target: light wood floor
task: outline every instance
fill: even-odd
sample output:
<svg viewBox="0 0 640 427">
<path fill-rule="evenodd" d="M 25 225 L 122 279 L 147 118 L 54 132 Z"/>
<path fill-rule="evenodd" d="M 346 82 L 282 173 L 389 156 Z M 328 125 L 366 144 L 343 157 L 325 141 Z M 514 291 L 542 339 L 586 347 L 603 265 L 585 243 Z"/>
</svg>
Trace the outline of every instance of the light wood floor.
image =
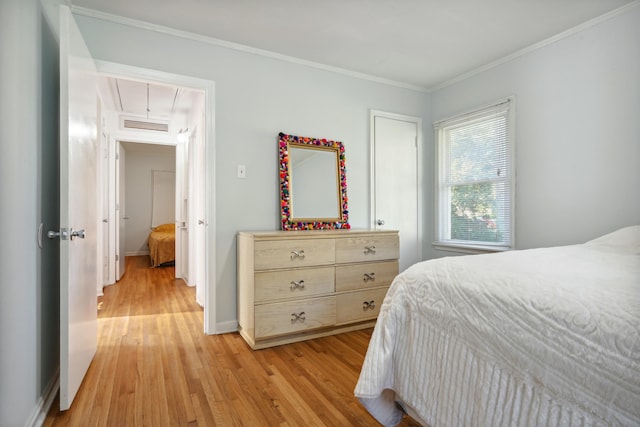
<svg viewBox="0 0 640 427">
<path fill-rule="evenodd" d="M 116 285 L 105 288 L 105 295 L 99 299 L 97 353 L 70 410 L 60 413 L 57 398 L 45 421 L 44 426 L 366 426 L 378 425 L 352 395 L 372 330 L 359 331 L 256 351 L 252 351 L 237 333 L 209 336 L 203 335 L 203 311 L 195 302 L 195 289 L 174 278 L 174 267 L 149 268 L 149 257 L 128 257 L 125 276 Z M 405 418 L 401 426 L 418 426 L 412 419 Z"/>
</svg>

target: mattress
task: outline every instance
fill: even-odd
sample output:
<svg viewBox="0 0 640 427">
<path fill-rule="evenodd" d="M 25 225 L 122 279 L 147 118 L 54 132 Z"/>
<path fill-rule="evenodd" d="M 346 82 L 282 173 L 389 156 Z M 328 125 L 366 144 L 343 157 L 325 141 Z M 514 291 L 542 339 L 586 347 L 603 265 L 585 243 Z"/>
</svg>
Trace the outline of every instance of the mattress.
<svg viewBox="0 0 640 427">
<path fill-rule="evenodd" d="M 397 425 L 404 413 L 395 402 L 401 402 L 422 422 L 433 426 L 500 426 L 613 425 L 640 426 L 640 226 L 626 228 L 580 245 L 444 258 L 418 263 L 399 275 L 392 284 L 384 300 L 354 393 L 382 425 Z"/>
</svg>

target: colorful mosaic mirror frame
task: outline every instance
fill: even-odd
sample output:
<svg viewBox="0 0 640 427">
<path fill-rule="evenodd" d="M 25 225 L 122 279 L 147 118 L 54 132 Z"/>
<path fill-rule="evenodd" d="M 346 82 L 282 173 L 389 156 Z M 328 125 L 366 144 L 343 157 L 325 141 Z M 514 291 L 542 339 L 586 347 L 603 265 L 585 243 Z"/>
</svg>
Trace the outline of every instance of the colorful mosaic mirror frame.
<svg viewBox="0 0 640 427">
<path fill-rule="evenodd" d="M 281 224 L 282 230 L 290 231 L 297 230 L 349 229 L 348 214 L 348 205 L 345 158 L 345 151 L 342 142 L 330 140 L 296 136 L 280 132 L 279 137 L 279 169 L 280 203 Z M 337 220 L 322 218 L 311 218 L 297 219 L 292 216 L 293 207 L 289 149 L 290 145 L 305 148 L 327 148 L 336 150 L 338 158 L 338 172 L 339 216 Z"/>
</svg>

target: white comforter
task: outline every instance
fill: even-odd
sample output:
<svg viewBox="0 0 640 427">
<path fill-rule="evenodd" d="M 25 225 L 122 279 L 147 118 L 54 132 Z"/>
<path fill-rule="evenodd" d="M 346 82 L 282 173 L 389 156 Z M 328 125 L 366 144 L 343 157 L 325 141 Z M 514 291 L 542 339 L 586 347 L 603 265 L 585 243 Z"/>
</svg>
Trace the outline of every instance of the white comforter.
<svg viewBox="0 0 640 427">
<path fill-rule="evenodd" d="M 395 279 L 382 306 L 355 392 L 367 409 L 384 425 L 396 425 L 403 414 L 392 402 L 401 401 L 415 416 L 434 427 L 449 426 L 473 426 L 640 425 L 640 226 L 626 228 L 581 245 L 437 259 L 416 264 Z"/>
</svg>

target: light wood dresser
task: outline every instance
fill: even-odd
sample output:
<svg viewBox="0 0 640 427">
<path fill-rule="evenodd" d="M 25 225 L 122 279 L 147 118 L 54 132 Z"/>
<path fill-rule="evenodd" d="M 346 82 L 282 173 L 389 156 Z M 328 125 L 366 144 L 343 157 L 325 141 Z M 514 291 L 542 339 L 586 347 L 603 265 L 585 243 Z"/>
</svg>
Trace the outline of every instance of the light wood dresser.
<svg viewBox="0 0 640 427">
<path fill-rule="evenodd" d="M 399 243 L 397 231 L 348 230 L 241 232 L 237 235 L 238 320 L 240 333 L 252 349 L 259 349 L 373 326 L 389 285 L 398 272 Z"/>
</svg>

